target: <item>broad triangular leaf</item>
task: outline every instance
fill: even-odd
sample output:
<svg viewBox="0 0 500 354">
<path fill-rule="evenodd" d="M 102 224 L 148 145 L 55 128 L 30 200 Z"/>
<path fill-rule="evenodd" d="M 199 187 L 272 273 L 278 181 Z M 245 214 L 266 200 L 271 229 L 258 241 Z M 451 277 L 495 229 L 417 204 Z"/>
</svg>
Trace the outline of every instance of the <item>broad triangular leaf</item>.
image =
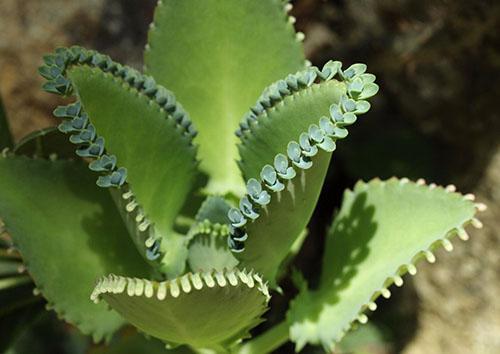
<svg viewBox="0 0 500 354">
<path fill-rule="evenodd" d="M 267 287 L 258 275 L 235 270 L 222 272 L 189 273 L 179 278 L 159 283 L 146 280 L 121 277 L 111 275 L 100 280 L 91 296 L 94 301 L 104 300 L 140 330 L 173 345 L 184 344 L 200 348 L 212 348 L 230 344 L 248 334 L 248 330 L 261 322 L 260 317 L 266 310 L 269 296 Z"/>
<path fill-rule="evenodd" d="M 59 107 L 54 111 L 55 115 L 66 119 L 59 127 L 62 131 L 73 134 L 69 139 L 79 146 L 77 152 L 80 156 L 98 158 L 90 166 L 92 170 L 108 173 L 97 180 L 100 186 L 121 187 L 128 183 L 124 205 L 129 213 L 135 212 L 133 219 L 138 221 L 132 228 L 140 230 L 140 238 L 133 232 L 133 239 L 144 253 L 144 244 L 148 245 L 148 259 L 158 259 L 163 263 L 165 272 L 172 277 L 182 272 L 185 262 L 185 241 L 173 231 L 173 223 L 193 185 L 196 175 L 196 150 L 191 141 L 195 132 L 187 114 L 169 91 L 157 85 L 153 78 L 143 76 L 135 70 L 113 62 L 109 57 L 79 47 L 69 49 L 59 49 L 54 56 L 45 58 L 46 65 L 40 68 L 40 73 L 49 80 L 44 86 L 46 90 L 66 94 L 75 93 L 78 99 L 77 103 L 64 107 Z M 159 257 L 160 246 L 164 257 Z"/>
<path fill-rule="evenodd" d="M 367 67 L 358 63 L 342 71 L 340 62 L 330 62 L 321 70 L 314 67 L 290 76 L 268 87 L 242 123 L 239 133 L 241 137 L 240 151 L 241 157 L 240 167 L 247 181 L 247 194 L 241 201 L 238 209 L 231 210 L 232 234 L 231 244 L 243 266 L 256 269 L 274 284 L 278 268 L 288 254 L 293 244 L 305 229 L 315 207 L 332 154 L 336 147 L 336 141 L 347 136 L 346 127 L 355 122 L 358 115 L 366 112 L 370 106 L 364 99 L 376 93 L 378 87 L 373 83 L 374 75 L 364 73 Z M 359 84 L 356 90 L 352 86 Z M 370 92 L 364 91 L 370 87 Z"/>
<path fill-rule="evenodd" d="M 142 276 L 149 273 L 148 268 L 126 235 L 127 233 L 108 193 L 95 185 L 95 177 L 82 162 L 34 160 L 23 157 L 0 158 L 0 215 L 20 252 L 30 273 L 38 288 L 54 310 L 67 321 L 77 326 L 83 333 L 92 334 L 96 341 L 109 336 L 124 323 L 121 317 L 107 309 L 104 305 L 94 306 L 88 299 L 91 287 L 98 277 L 111 272 L 126 272 L 131 275 Z"/>
<path fill-rule="evenodd" d="M 242 182 L 234 161 L 238 158 L 236 139 L 233 134 L 241 117 L 258 96 L 264 87 L 290 72 L 294 72 L 304 67 L 304 59 L 301 42 L 297 40 L 292 21 L 288 19 L 286 2 L 281 0 L 256 1 L 252 0 L 163 0 L 158 4 L 149 35 L 149 42 L 145 54 L 146 70 L 161 84 L 172 89 L 190 112 L 199 132 L 201 167 L 212 176 L 208 191 L 219 193 L 242 191 Z"/>
<path fill-rule="evenodd" d="M 327 236 L 322 275 L 319 288 L 315 290 L 303 289 L 297 298 L 293 301 L 288 316 L 291 338 L 300 350 L 306 343 L 319 344 L 330 351 L 350 328 L 353 321 L 366 322 L 367 318 L 364 313 L 367 309 L 374 310 L 376 306 L 374 300 L 380 295 L 389 298 L 390 292 L 387 288 L 393 283 L 401 287 L 403 281 L 401 276 L 407 272 L 414 273 L 416 269 L 414 264 L 424 256 L 432 263 L 435 259 L 432 251 L 442 245 L 448 250 L 453 249 L 450 240 L 455 235 L 466 235 L 463 227 L 471 222 L 480 225 L 474 217 L 477 208 L 470 198 L 452 192 L 453 188 L 445 188 L 413 183 L 405 179 L 391 179 L 387 181 L 374 180 L 368 183 L 359 182 L 352 191 L 346 191 L 342 206 Z"/>
</svg>

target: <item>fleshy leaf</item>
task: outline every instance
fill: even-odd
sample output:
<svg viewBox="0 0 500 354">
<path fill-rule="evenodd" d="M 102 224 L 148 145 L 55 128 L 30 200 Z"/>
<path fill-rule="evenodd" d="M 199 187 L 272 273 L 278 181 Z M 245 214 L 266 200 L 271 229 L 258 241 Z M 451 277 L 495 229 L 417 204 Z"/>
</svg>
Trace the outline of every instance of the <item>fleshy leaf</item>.
<svg viewBox="0 0 500 354">
<path fill-rule="evenodd" d="M 238 157 L 235 138 L 232 134 L 237 127 L 240 118 L 259 95 L 262 88 L 290 72 L 294 72 L 304 67 L 304 58 L 301 42 L 297 40 L 293 26 L 293 19 L 288 19 L 286 3 L 280 0 L 255 1 L 251 0 L 162 0 L 157 7 L 149 35 L 149 44 L 146 48 L 145 56 L 146 70 L 161 84 L 172 89 L 180 100 L 184 103 L 199 131 L 201 168 L 211 176 L 208 192 L 223 194 L 229 191 L 242 192 L 242 181 L 234 162 Z"/>
<path fill-rule="evenodd" d="M 166 237 L 161 237 L 157 230 L 151 223 L 144 210 L 139 204 L 135 196 L 127 184 L 120 188 L 111 190 L 111 194 L 133 241 L 140 252 L 145 258 L 151 264 L 169 277 L 173 277 L 185 271 L 186 262 L 188 251 L 187 246 L 189 239 L 173 230 L 169 231 Z"/>
<path fill-rule="evenodd" d="M 104 174 L 98 178 L 97 184 L 102 187 L 124 187 L 134 190 L 126 205 L 135 204 L 140 220 L 135 227 L 147 236 L 138 243 L 139 250 L 143 249 L 144 243 L 153 238 L 161 249 L 163 257 L 158 257 L 157 253 L 148 248 L 162 264 L 162 269 L 168 276 L 175 276 L 182 272 L 185 262 L 186 241 L 173 231 L 173 223 L 193 185 L 196 175 L 196 149 L 192 144 L 192 138 L 196 133 L 187 114 L 176 100 L 172 93 L 157 84 L 153 78 L 141 74 L 135 70 L 113 62 L 109 57 L 77 47 L 69 49 L 64 48 L 57 50 L 53 60 L 61 73 L 56 76 L 45 68 L 55 67 L 46 59 L 46 65 L 40 69 L 40 73 L 49 80 L 47 84 L 63 95 L 75 93 L 78 99 L 74 104 L 56 108 L 53 115 L 65 119 L 58 129 L 71 135 L 70 141 L 78 145 L 77 155 L 94 159 L 89 167 L 93 170 Z M 137 242 L 137 233 L 132 232 L 133 239 Z"/>
<path fill-rule="evenodd" d="M 424 257 L 431 262 L 436 261 L 432 251 L 442 245 L 446 250 L 452 250 L 451 238 L 458 234 L 463 238 L 465 234 L 463 227 L 470 223 L 480 226 L 479 222 L 474 217 L 478 207 L 466 196 L 453 192 L 453 187 L 444 188 L 433 185 L 427 186 L 422 182 L 414 183 L 404 179 L 398 180 L 394 178 L 387 181 L 374 180 L 368 183 L 359 182 L 352 191 L 346 191 L 341 209 L 328 233 L 319 288 L 315 290 L 304 289 L 292 303 L 288 316 L 290 327 L 290 336 L 299 350 L 306 344 L 321 344 L 325 349 L 330 351 L 349 329 L 354 321 L 365 323 L 368 317 L 363 313 L 368 309 L 376 310 L 375 300 L 379 295 L 390 297 L 389 287 L 393 282 L 398 286 L 404 284 L 401 276 L 407 272 L 415 275 L 417 261 Z"/>
<path fill-rule="evenodd" d="M 184 346 L 171 349 L 166 349 L 165 344 L 158 340 L 147 338 L 140 334 L 136 334 L 134 335 L 129 335 L 122 338 L 116 338 L 116 340 L 107 345 L 101 347 L 90 351 L 89 354 L 136 354 L 140 353 L 149 354 L 195 354 L 195 352 Z"/>
<path fill-rule="evenodd" d="M 359 100 L 345 89 L 359 76 L 345 79 L 339 62 L 329 62 L 322 70 L 312 67 L 277 82 L 266 89 L 240 126 L 238 134 L 241 138 L 240 150 L 241 158 L 240 166 L 244 177 L 248 179 L 247 190 L 248 195 L 241 200 L 239 209 L 232 209 L 229 214 L 232 225 L 230 243 L 242 265 L 260 272 L 275 286 L 277 271 L 293 245 L 304 230 L 314 210 L 332 154 L 336 147 L 336 141 L 348 135 L 346 127 L 355 122 L 358 114 L 365 113 L 366 109 L 357 110 L 357 106 L 364 108 L 368 102 Z M 334 72 L 330 67 L 338 63 Z M 254 185 L 257 179 L 261 187 Z"/>
<path fill-rule="evenodd" d="M 225 199 L 219 196 L 209 196 L 202 204 L 196 215 L 196 223 L 189 229 L 188 236 L 190 240 L 188 255 L 188 261 L 191 271 L 195 272 L 210 271 L 214 270 L 219 271 L 226 269 L 233 269 L 238 265 L 238 261 L 234 256 L 228 246 L 227 239 L 229 232 L 229 220 L 227 216 L 230 206 Z"/>
<path fill-rule="evenodd" d="M 99 276 L 111 272 L 125 272 L 137 276 L 143 276 L 149 273 L 148 268 L 125 235 L 126 231 L 108 193 L 95 186 L 95 178 L 82 163 L 66 161 L 31 160 L 24 157 L 0 158 L 0 214 L 8 231 L 22 255 L 29 272 L 43 296 L 49 301 L 49 307 L 54 309 L 62 318 L 78 327 L 83 333 L 92 334 L 95 340 L 107 338 L 124 323 L 121 317 L 102 306 L 93 306 L 88 300 L 91 287 Z"/>
<path fill-rule="evenodd" d="M 206 220 L 210 221 L 212 223 L 224 224 L 228 224 L 229 220 L 227 216 L 230 206 L 223 197 L 219 196 L 209 196 L 202 204 L 196 215 L 196 219 L 198 222 L 202 222 Z"/>
<path fill-rule="evenodd" d="M 0 150 L 1 150 L 7 147 L 8 148 L 12 147 L 13 144 L 13 140 L 11 134 L 6 114 L 4 110 L 1 98 L 0 99 Z"/>
<path fill-rule="evenodd" d="M 94 301 L 104 300 L 131 323 L 142 331 L 172 345 L 187 344 L 194 347 L 205 348 L 230 344 L 246 335 L 248 331 L 261 321 L 260 316 L 265 312 L 269 298 L 268 288 L 258 275 L 235 270 L 226 272 L 189 273 L 179 278 L 159 283 L 143 279 L 119 277 L 111 275 L 100 280 L 91 296 Z"/>
<path fill-rule="evenodd" d="M 190 231 L 190 236 L 191 240 L 189 246 L 188 259 L 188 263 L 192 271 L 196 272 L 216 270 L 221 272 L 225 269 L 234 269 L 239 263 L 231 251 L 228 246 L 227 238 L 229 233 L 229 229 L 227 224 L 211 223 L 207 218 L 205 221 L 195 224 Z"/>
</svg>

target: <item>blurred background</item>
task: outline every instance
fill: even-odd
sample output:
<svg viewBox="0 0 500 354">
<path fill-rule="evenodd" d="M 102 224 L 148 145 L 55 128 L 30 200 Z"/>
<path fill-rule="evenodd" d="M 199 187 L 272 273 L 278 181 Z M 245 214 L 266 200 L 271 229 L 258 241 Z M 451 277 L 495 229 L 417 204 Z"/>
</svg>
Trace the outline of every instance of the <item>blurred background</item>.
<svg viewBox="0 0 500 354">
<path fill-rule="evenodd" d="M 500 354 L 500 143 L 500 110 L 495 106 L 500 97 L 500 2 L 493 0 L 328 0 L 296 0 L 292 12 L 297 19 L 296 28 L 306 34 L 305 45 L 307 56 L 314 65 L 321 65 L 330 59 L 338 59 L 348 65 L 358 61 L 367 63 L 370 71 L 377 75 L 381 89 L 373 103 L 372 110 L 337 149 L 317 210 L 310 225 L 311 234 L 294 264 L 312 280 L 317 276 L 324 232 L 344 188 L 351 187 L 357 179 L 386 178 L 393 176 L 421 178 L 441 184 L 454 183 L 460 191 L 476 193 L 477 199 L 490 207 L 482 216 L 483 230 L 471 230 L 471 240 L 466 243 L 455 241 L 455 252 L 440 251 L 435 265 L 420 264 L 418 274 L 407 281 L 402 289 L 394 289 L 392 299 L 381 301 L 369 324 L 361 327 L 342 343 L 338 353 L 419 353 Z M 142 65 L 142 52 L 155 4 L 153 0 L 0 0 L 0 92 L 16 140 L 36 129 L 54 125 L 51 112 L 59 99 L 40 90 L 42 80 L 36 72 L 42 56 L 56 47 L 78 44 L 109 54 L 114 59 L 140 69 Z M 28 331 L 22 331 L 8 353 L 112 353 L 98 346 L 88 349 L 88 340 L 47 312 Z M 283 315 L 289 298 L 275 296 L 270 322 Z M 294 347 L 286 345 L 278 352 L 291 353 Z M 292 286 L 285 282 L 284 288 L 293 294 Z M 309 353 L 322 352 L 313 348 L 306 348 Z M 115 348 L 114 353 L 125 353 L 124 349 Z M 5 328 L 0 328 L 0 337 L 5 336 Z"/>
</svg>

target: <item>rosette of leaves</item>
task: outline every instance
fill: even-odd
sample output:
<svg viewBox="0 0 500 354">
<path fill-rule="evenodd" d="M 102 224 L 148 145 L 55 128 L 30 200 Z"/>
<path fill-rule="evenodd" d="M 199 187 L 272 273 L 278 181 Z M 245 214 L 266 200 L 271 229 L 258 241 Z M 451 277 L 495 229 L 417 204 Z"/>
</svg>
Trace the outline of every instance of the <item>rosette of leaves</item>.
<svg viewBox="0 0 500 354">
<path fill-rule="evenodd" d="M 33 134 L 11 150 L 4 151 L 0 164 L 0 216 L 39 291 L 59 316 L 96 340 L 107 339 L 126 322 L 174 347 L 181 345 L 214 352 L 266 353 L 291 338 L 300 350 L 306 343 L 319 344 L 330 350 L 355 321 L 366 322 L 365 309 L 374 310 L 377 295 L 389 296 L 390 284 L 401 285 L 404 272 L 415 273 L 415 262 L 423 256 L 433 262 L 432 250 L 440 245 L 450 250 L 453 235 L 467 237 L 463 228 L 469 223 L 480 225 L 474 215 L 482 206 L 448 188 L 400 179 L 359 183 L 347 193 L 327 237 L 321 282 L 317 289 L 308 289 L 305 281 L 298 281 L 301 290 L 288 312 L 286 321 L 252 340 L 248 331 L 262 321 L 273 289 L 278 290 L 284 266 L 302 242 L 333 154 L 350 127 L 371 107 L 368 101 L 378 90 L 374 75 L 367 73 L 365 64 L 344 65 L 332 60 L 320 68 L 311 66 L 304 58 L 301 42 L 303 35 L 294 31 L 289 3 L 279 0 L 163 0 L 158 3 L 146 46 L 144 73 L 112 61 L 108 56 L 78 47 L 61 48 L 46 56 L 39 73 L 47 80 L 44 89 L 72 100 L 68 105 L 55 108 L 54 115 L 62 120 L 57 129 Z M 69 154 L 68 144 L 73 144 L 74 154 Z"/>
</svg>

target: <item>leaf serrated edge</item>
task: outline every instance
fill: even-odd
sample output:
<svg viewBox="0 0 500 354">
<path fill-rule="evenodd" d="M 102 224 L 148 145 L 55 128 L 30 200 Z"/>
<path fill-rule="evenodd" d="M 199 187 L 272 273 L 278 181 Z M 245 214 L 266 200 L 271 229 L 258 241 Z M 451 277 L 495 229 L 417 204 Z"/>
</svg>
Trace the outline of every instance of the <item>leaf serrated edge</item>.
<svg viewBox="0 0 500 354">
<path fill-rule="evenodd" d="M 152 281 L 146 279 L 132 278 L 110 274 L 99 279 L 90 298 L 93 302 L 98 303 L 102 299 L 102 295 L 110 293 L 115 294 L 122 294 L 126 293 L 129 296 L 144 296 L 148 298 L 156 297 L 160 302 L 170 297 L 177 298 L 183 294 L 187 294 L 193 291 L 200 290 L 206 287 L 211 288 L 215 287 L 236 286 L 243 284 L 250 288 L 256 287 L 264 296 L 266 306 L 270 299 L 269 290 L 267 284 L 260 275 L 251 271 L 232 269 L 234 270 L 216 271 L 212 271 L 197 273 L 188 273 L 173 279 L 160 282 Z"/>
<path fill-rule="evenodd" d="M 92 337 L 94 344 L 103 341 L 107 342 L 111 339 L 111 335 L 105 336 L 94 329 L 89 328 L 78 316 L 74 316 L 69 310 L 69 312 L 57 303 L 50 301 L 45 294 L 45 286 L 33 277 L 30 271 L 30 264 L 23 256 L 16 246 L 16 249 L 21 255 L 23 262 L 18 270 L 19 273 L 28 275 L 34 286 L 33 291 L 33 296 L 37 298 L 41 296 L 45 302 L 45 311 L 54 311 L 58 319 L 66 322 L 78 328 L 84 335 L 88 335 Z"/>
<path fill-rule="evenodd" d="M 453 228 L 447 231 L 445 235 L 429 244 L 427 248 L 419 251 L 413 256 L 409 263 L 401 265 L 392 276 L 387 277 L 379 289 L 374 292 L 370 297 L 369 301 L 361 307 L 356 318 L 352 319 L 350 323 L 345 326 L 334 341 L 333 345 L 327 349 L 332 350 L 352 328 L 359 324 L 366 324 L 369 319 L 367 315 L 368 310 L 374 312 L 377 308 L 376 299 L 381 296 L 387 299 L 391 297 L 391 292 L 388 288 L 393 284 L 401 288 L 404 284 L 403 276 L 407 273 L 413 276 L 417 274 L 417 263 L 424 258 L 431 264 L 436 262 L 436 258 L 433 252 L 442 247 L 448 252 L 452 252 L 454 248 L 451 239 L 457 236 L 464 241 L 469 240 L 469 236 L 465 229 L 468 225 L 472 225 L 475 229 L 480 229 L 484 226 L 478 218 L 474 217 L 464 222 L 460 227 Z M 360 181 L 355 184 L 354 191 L 366 191 L 370 186 L 377 185 L 383 185 L 389 183 L 397 183 L 403 186 L 409 183 L 413 183 L 417 186 L 431 190 L 436 189 L 441 189 L 448 193 L 452 193 L 462 197 L 464 201 L 474 202 L 476 196 L 470 193 L 463 195 L 457 191 L 456 186 L 452 184 L 445 186 L 439 186 L 434 183 L 426 184 L 425 180 L 421 178 L 414 182 L 407 178 L 397 178 L 393 177 L 385 181 L 375 178 L 367 182 Z M 486 211 L 487 207 L 485 203 L 474 203 L 475 211 L 480 212 Z M 353 193 L 349 189 L 345 193 Z"/>
<path fill-rule="evenodd" d="M 193 149 L 196 157 L 196 147 L 192 142 L 197 133 L 187 113 L 176 99 L 172 92 L 157 84 L 153 78 L 142 74 L 134 69 L 115 62 L 108 56 L 76 46 L 69 48 L 58 48 L 55 53 L 44 57 L 45 65 L 39 68 L 40 74 L 49 81 L 43 87 L 48 92 L 66 96 L 72 94 L 73 90 L 71 80 L 65 76 L 67 70 L 73 66 L 86 66 L 95 70 L 96 74 L 110 75 L 127 89 L 143 97 L 151 104 L 155 104 L 166 118 L 174 122 L 179 133 L 186 138 L 188 148 Z M 59 106 L 54 111 L 54 116 L 65 119 L 59 126 L 59 130 L 64 133 L 74 133 L 69 140 L 77 146 L 77 155 L 94 160 L 89 165 L 91 170 L 105 174 L 100 176 L 97 181 L 97 185 L 101 187 L 115 187 L 123 191 L 122 196 L 127 196 L 124 211 L 129 215 L 136 212 L 128 221 L 134 222 L 135 236 L 141 237 L 147 249 L 145 255 L 148 260 L 161 262 L 160 243 L 163 237 L 155 230 L 154 225 L 145 214 L 144 210 L 139 204 L 126 181 L 127 172 L 126 168 L 116 166 L 116 156 L 106 154 L 104 139 L 98 135 L 83 108 L 78 98 L 74 103 L 66 106 Z M 193 164 L 197 163 L 194 157 Z"/>
<path fill-rule="evenodd" d="M 235 134 L 241 139 L 241 144 L 245 145 L 246 138 L 254 128 L 258 126 L 259 120 L 268 117 L 269 113 L 276 109 L 280 103 L 284 101 L 287 97 L 294 97 L 309 89 L 314 85 L 318 85 L 330 81 L 335 80 L 345 83 L 347 88 L 347 96 L 352 99 L 361 100 L 372 97 L 378 92 L 378 85 L 374 83 L 375 76 L 365 72 L 366 68 L 365 64 L 356 63 L 342 71 L 342 62 L 330 60 L 320 69 L 314 66 L 310 66 L 305 69 L 289 75 L 284 79 L 278 80 L 266 88 L 256 102 L 244 116 Z M 354 91 L 352 87 L 354 82 L 360 80 L 362 81 L 361 91 Z"/>
<path fill-rule="evenodd" d="M 122 218 L 127 225 L 127 227 L 139 243 L 142 243 L 145 247 L 146 252 L 144 254 L 147 260 L 151 262 L 157 261 L 161 265 L 161 243 L 162 237 L 157 230 L 154 225 L 147 216 L 143 208 L 142 208 L 133 192 L 130 188 L 129 184 L 125 183 L 122 187 L 114 189 L 111 194 L 122 215 Z"/>
<path fill-rule="evenodd" d="M 361 64 L 353 64 L 344 71 L 340 70 L 343 64 L 338 61 L 328 61 L 321 71 L 315 67 L 304 70 L 277 82 L 266 89 L 256 104 L 247 115 L 236 134 L 242 138 L 242 144 L 245 144 L 245 133 L 252 134 L 252 125 L 257 126 L 259 119 L 273 109 L 287 97 L 295 95 L 299 92 L 312 86 L 319 77 L 319 83 L 331 80 L 336 76 L 345 82 L 347 90 L 338 103 L 333 103 L 330 107 L 330 117 L 321 117 L 318 123 L 310 125 L 308 131 L 300 134 L 298 141 L 289 142 L 286 156 L 280 153 L 275 156 L 274 167 L 268 164 L 263 167 L 260 174 L 260 180 L 250 178 L 247 182 L 247 194 L 240 200 L 239 208 L 231 208 L 228 213 L 228 217 L 231 222 L 228 243 L 231 250 L 236 253 L 244 252 L 244 243 L 248 237 L 245 226 L 250 219 L 253 223 L 260 215 L 260 209 L 268 204 L 271 200 L 271 195 L 267 191 L 278 193 L 285 188 L 284 183 L 292 180 L 299 175 L 293 166 L 301 170 L 307 170 L 313 166 L 313 159 L 320 149 L 328 153 L 333 152 L 336 148 L 336 141 L 347 136 L 347 131 L 346 127 L 356 122 L 357 115 L 366 113 L 370 108 L 370 104 L 366 99 L 376 94 L 378 90 L 374 75 L 365 73 L 367 65 Z M 353 89 L 354 84 L 360 84 Z M 369 92 L 365 91 L 367 87 Z"/>
<path fill-rule="evenodd" d="M 289 28 L 290 33 L 293 37 L 293 40 L 301 44 L 304 41 L 305 37 L 304 33 L 300 32 L 296 32 L 294 25 L 295 25 L 296 19 L 295 17 L 289 14 L 293 8 L 293 6 L 290 2 L 290 0 L 278 0 L 283 4 L 281 4 L 286 26 Z M 144 57 L 151 51 L 151 47 L 150 40 L 153 32 L 158 29 L 157 22 L 157 13 L 159 13 L 159 9 L 164 5 L 162 0 L 158 0 L 155 9 L 153 17 L 153 21 L 150 23 L 147 37 L 148 40 L 144 47 Z M 146 72 L 149 70 L 145 62 L 143 66 L 143 71 Z M 304 63 L 305 67 L 310 66 L 310 62 L 306 59 Z"/>
<path fill-rule="evenodd" d="M 211 271 L 192 273 L 188 273 L 174 279 L 158 282 L 145 279 L 134 278 L 119 276 L 112 274 L 103 277 L 98 280 L 90 298 L 95 303 L 99 303 L 106 294 L 124 294 L 130 297 L 136 296 L 139 297 L 154 298 L 160 301 L 168 301 L 169 298 L 177 298 L 188 294 L 194 291 L 200 291 L 205 288 L 246 286 L 250 289 L 256 288 L 263 296 L 260 313 L 243 328 L 237 333 L 227 340 L 228 344 L 238 340 L 242 340 L 250 336 L 249 331 L 252 328 L 263 322 L 262 314 L 266 312 L 271 297 L 267 283 L 263 279 L 261 275 L 255 273 L 251 270 L 226 269 L 222 271 Z"/>
</svg>

